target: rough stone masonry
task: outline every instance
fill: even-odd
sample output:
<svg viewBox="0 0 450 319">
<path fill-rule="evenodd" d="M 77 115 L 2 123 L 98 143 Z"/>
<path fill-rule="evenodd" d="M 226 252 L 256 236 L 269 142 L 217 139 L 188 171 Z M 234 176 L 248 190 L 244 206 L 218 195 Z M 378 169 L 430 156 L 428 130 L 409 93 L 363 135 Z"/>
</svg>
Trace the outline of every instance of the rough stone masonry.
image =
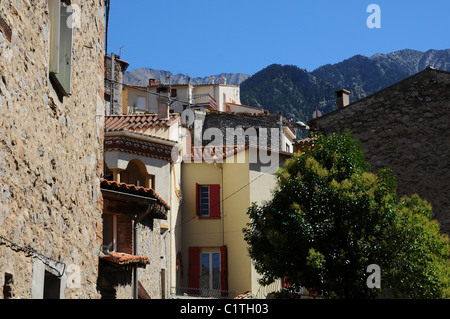
<svg viewBox="0 0 450 319">
<path fill-rule="evenodd" d="M 427 68 L 421 72 L 367 97 L 309 122 L 312 127 L 328 134 L 334 132 L 338 133 L 351 132 L 352 136 L 361 142 L 365 154 L 374 171 L 380 168 L 390 168 L 397 177 L 399 198 L 404 195 L 410 196 L 415 193 L 432 204 L 434 217 L 439 221 L 443 232 L 450 233 L 450 140 L 449 136 L 450 126 L 450 72 Z"/>
<path fill-rule="evenodd" d="M 96 287 L 98 268 L 98 256 L 101 251 L 102 203 L 99 178 L 102 171 L 102 157 L 104 110 L 103 94 L 104 82 L 104 9 L 102 0 L 83 0 L 61 1 L 62 5 L 71 5 L 78 20 L 73 29 L 71 95 L 62 97 L 57 94 L 58 90 L 49 78 L 50 40 L 51 27 L 49 12 L 50 0 L 0 0 L 0 7 L 0 297 L 25 298 L 38 298 L 49 292 L 44 290 L 43 283 L 54 286 L 54 282 L 46 279 L 53 276 L 59 286 L 55 288 L 64 298 L 98 298 Z M 8 295 L 4 297 L 2 292 L 8 291 Z"/>
</svg>

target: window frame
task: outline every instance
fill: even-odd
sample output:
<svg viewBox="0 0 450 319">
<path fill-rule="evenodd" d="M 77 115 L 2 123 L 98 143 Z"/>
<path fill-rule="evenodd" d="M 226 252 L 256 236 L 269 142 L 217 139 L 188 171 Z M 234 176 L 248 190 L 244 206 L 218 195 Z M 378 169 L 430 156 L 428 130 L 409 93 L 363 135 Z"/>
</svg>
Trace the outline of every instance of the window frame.
<svg viewBox="0 0 450 319">
<path fill-rule="evenodd" d="M 104 241 L 102 244 L 103 250 L 103 252 L 115 252 L 117 251 L 118 241 L 118 219 L 117 215 L 113 214 L 103 214 L 103 238 L 105 238 L 105 232 L 111 232 L 112 245 L 111 249 L 108 249 L 104 246 L 108 246 L 110 244 L 106 245 L 105 245 Z M 105 223 L 105 217 L 111 218 L 112 219 L 108 222 L 110 223 Z"/>
<path fill-rule="evenodd" d="M 200 251 L 200 289 L 202 292 L 205 288 L 206 291 L 217 290 L 221 290 L 221 270 L 222 272 L 221 265 L 221 259 L 222 257 L 220 251 Z M 204 273 L 203 268 L 204 270 L 203 255 L 207 256 L 208 260 L 207 279 L 208 287 L 204 287 L 202 284 L 204 283 Z M 214 266 L 215 261 L 218 263 L 218 270 L 216 274 L 214 272 L 215 267 Z M 215 286 L 215 282 L 214 284 L 215 275 L 217 275 L 217 281 Z M 218 259 L 214 260 L 214 257 Z"/>
<path fill-rule="evenodd" d="M 203 218 L 207 217 L 211 217 L 210 214 L 211 213 L 210 208 L 210 189 L 209 185 L 200 185 L 199 197 L 200 205 L 199 217 L 203 217 Z M 202 191 L 205 189 L 207 189 L 207 204 L 206 208 L 201 206 L 206 203 L 203 203 L 204 198 L 203 197 L 205 193 Z M 206 209 L 207 213 L 205 215 L 204 212 Z"/>
<path fill-rule="evenodd" d="M 221 184 L 200 184 L 196 183 L 196 199 L 195 197 L 196 204 L 196 214 L 199 218 L 204 219 L 221 219 Z M 201 210 L 206 211 L 206 209 L 202 208 L 202 187 L 208 187 L 208 214 L 203 214 Z"/>
<path fill-rule="evenodd" d="M 73 47 L 73 20 L 70 26 L 69 23 L 69 19 L 73 19 L 73 8 L 70 4 L 70 1 L 60 0 L 49 0 L 48 4 L 50 24 L 50 46 L 49 69 L 49 77 L 52 84 L 60 97 L 63 96 L 71 96 L 72 63 L 73 57 L 72 51 Z"/>
</svg>

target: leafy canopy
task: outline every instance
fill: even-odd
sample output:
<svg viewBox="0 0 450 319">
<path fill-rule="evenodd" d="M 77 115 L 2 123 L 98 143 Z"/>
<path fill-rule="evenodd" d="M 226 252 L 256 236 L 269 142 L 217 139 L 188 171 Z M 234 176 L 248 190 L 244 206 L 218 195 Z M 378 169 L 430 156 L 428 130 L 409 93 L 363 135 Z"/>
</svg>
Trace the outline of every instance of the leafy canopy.
<svg viewBox="0 0 450 319">
<path fill-rule="evenodd" d="M 269 284 L 280 278 L 286 278 L 292 287 L 314 288 L 327 297 L 346 298 L 374 298 L 381 290 L 367 286 L 367 267 L 373 263 L 381 268 L 381 289 L 387 288 L 408 297 L 417 298 L 443 298 L 449 289 L 450 267 L 448 260 L 450 248 L 448 237 L 439 233 L 439 225 L 431 219 L 431 206 L 416 195 L 397 200 L 395 178 L 388 169 L 381 170 L 376 174 L 371 173 L 359 144 L 348 133 L 343 135 L 318 136 L 313 147 L 309 151 L 295 154 L 277 174 L 277 186 L 271 200 L 260 206 L 253 204 L 247 211 L 251 221 L 243 231 L 256 269 L 262 275 L 261 284 Z"/>
</svg>

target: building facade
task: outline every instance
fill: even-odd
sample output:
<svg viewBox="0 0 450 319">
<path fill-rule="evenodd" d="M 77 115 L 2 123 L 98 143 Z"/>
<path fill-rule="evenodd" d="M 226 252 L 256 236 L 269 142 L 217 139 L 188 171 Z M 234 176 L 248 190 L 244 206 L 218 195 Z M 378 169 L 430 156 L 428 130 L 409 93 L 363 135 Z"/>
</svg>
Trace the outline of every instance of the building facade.
<svg viewBox="0 0 450 319">
<path fill-rule="evenodd" d="M 166 111 L 167 118 L 161 114 L 119 115 L 107 116 L 105 122 L 105 178 L 110 181 L 126 185 L 130 188 L 143 188 L 147 192 L 154 191 L 166 205 L 167 213 L 163 216 L 147 219 L 146 224 L 138 223 L 139 231 L 134 235 L 138 240 L 139 245 L 137 251 L 143 257 L 149 258 L 149 264 L 138 269 L 138 277 L 143 289 L 153 299 L 165 298 L 169 295 L 171 286 L 176 279 L 176 254 L 181 244 L 180 229 L 177 225 L 181 195 L 180 190 L 181 164 L 176 162 L 173 154 L 178 148 L 178 140 L 181 122 L 179 114 L 170 114 Z M 139 214 L 139 206 L 134 211 Z M 136 254 L 136 250 L 131 253 L 128 249 L 129 254 Z"/>
<path fill-rule="evenodd" d="M 275 172 L 292 154 L 292 141 L 295 137 L 295 131 L 283 117 L 263 114 L 211 112 L 199 117 L 200 124 L 193 125 L 192 148 L 183 153 L 181 186 L 183 197 L 181 215 L 182 250 L 178 253 L 179 269 L 184 270 L 177 272 L 178 279 L 177 294 L 187 294 L 192 296 L 233 298 L 239 294 L 249 292 L 257 298 L 263 298 L 269 292 L 281 289 L 281 281 L 272 287 L 261 287 L 258 282 L 259 277 L 252 264 L 242 230 L 249 221 L 247 210 L 254 202 L 259 204 L 271 198 L 271 192 L 276 185 Z M 285 151 L 286 141 L 290 147 Z M 226 135 L 233 131 L 232 137 Z M 198 129 L 202 134 L 195 133 Z"/>
<path fill-rule="evenodd" d="M 428 67 L 424 70 L 393 85 L 356 102 L 348 104 L 348 91 L 344 90 L 337 91 L 338 109 L 321 117 L 309 121 L 311 128 L 326 134 L 334 133 L 351 132 L 352 136 L 360 142 L 367 159 L 374 171 L 383 168 L 390 168 L 397 179 L 399 196 L 410 196 L 416 193 L 432 205 L 434 218 L 440 223 L 442 232 L 450 233 L 450 168 L 448 159 L 450 155 L 450 141 L 448 137 L 450 118 L 450 73 Z"/>
<path fill-rule="evenodd" d="M 86 1 L 19 1 L 0 1 L 0 194 L 0 298 L 80 298 L 87 299 L 98 298 L 97 287 L 98 266 L 102 245 L 102 197 L 100 187 L 100 178 L 103 168 L 104 84 L 104 2 L 100 0 Z"/>
<path fill-rule="evenodd" d="M 150 78 L 148 86 L 132 85 L 128 85 L 124 86 L 123 101 L 123 114 L 148 113 L 158 113 L 158 95 L 169 98 L 170 112 L 176 113 L 180 113 L 187 108 L 193 107 L 226 112 L 231 110 L 227 104 L 240 105 L 240 87 L 237 85 L 227 85 L 223 78 L 219 84 L 214 83 L 198 85 L 190 84 L 162 84 Z"/>
</svg>

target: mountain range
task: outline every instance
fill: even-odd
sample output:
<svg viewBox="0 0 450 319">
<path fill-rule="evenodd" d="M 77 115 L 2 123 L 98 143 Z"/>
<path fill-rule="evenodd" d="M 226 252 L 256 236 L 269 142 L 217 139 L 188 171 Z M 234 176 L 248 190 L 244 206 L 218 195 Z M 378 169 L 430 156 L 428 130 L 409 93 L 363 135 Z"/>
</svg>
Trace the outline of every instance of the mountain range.
<svg viewBox="0 0 450 319">
<path fill-rule="evenodd" d="M 189 80 L 189 76 L 184 74 L 173 74 L 169 71 L 157 70 L 149 68 L 140 68 L 125 72 L 124 77 L 124 83 L 130 84 L 141 85 L 147 85 L 150 78 L 160 81 L 160 83 L 164 84 L 169 83 L 168 77 L 171 76 L 170 82 L 173 84 L 186 84 Z M 218 83 L 222 77 L 226 78 L 227 84 L 236 85 L 241 83 L 250 77 L 250 75 L 241 73 L 222 73 L 217 75 L 213 75 L 215 83 Z M 191 83 L 195 85 L 202 84 L 208 84 L 211 80 L 209 75 L 204 77 L 199 77 L 191 78 Z"/>
<path fill-rule="evenodd" d="M 314 111 L 318 108 L 323 114 L 336 109 L 335 95 L 334 90 L 344 88 L 351 92 L 350 102 L 356 101 L 423 70 L 428 66 L 443 70 L 450 71 L 450 49 L 440 50 L 429 50 L 425 52 L 408 49 L 398 51 L 386 54 L 376 54 L 369 57 L 361 55 L 356 55 L 339 63 L 324 65 L 310 72 L 295 65 L 288 65 L 272 64 L 252 75 L 240 73 L 224 73 L 213 76 L 216 83 L 224 76 L 227 80 L 227 84 L 236 84 L 240 86 L 242 104 L 268 109 L 270 113 L 277 113 L 281 111 L 287 116 L 297 120 L 307 121 L 311 118 Z M 163 71 L 144 68 L 134 70 L 124 73 L 124 83 L 147 85 L 149 77 L 159 80 L 163 83 L 167 83 L 167 77 L 171 75 L 171 83 L 175 84 L 188 83 L 188 76 L 180 74 L 174 75 L 167 71 Z M 210 83 L 210 76 L 190 79 L 193 84 L 203 84 Z"/>
</svg>

